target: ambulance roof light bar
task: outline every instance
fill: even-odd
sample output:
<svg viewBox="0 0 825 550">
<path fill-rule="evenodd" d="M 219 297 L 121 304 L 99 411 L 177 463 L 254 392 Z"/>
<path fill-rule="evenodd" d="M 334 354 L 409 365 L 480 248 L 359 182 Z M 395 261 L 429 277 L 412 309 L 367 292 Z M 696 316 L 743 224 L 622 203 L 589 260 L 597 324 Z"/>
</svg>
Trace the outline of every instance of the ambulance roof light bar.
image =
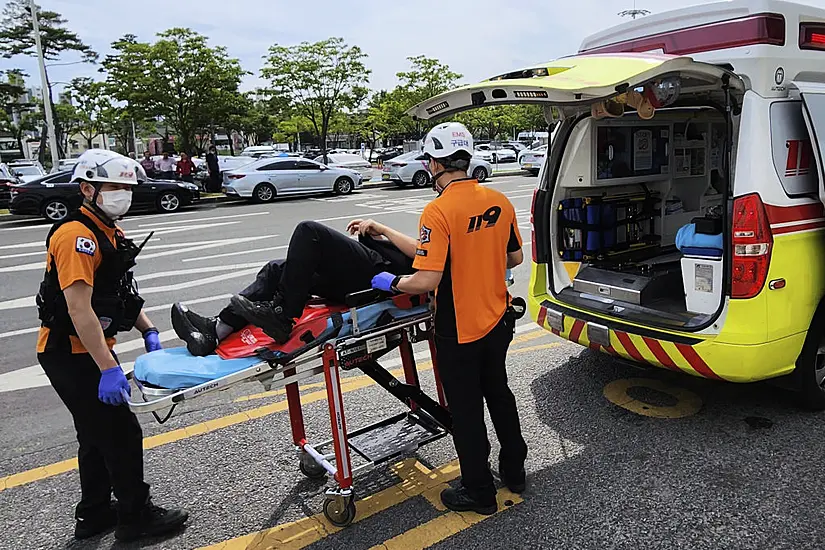
<svg viewBox="0 0 825 550">
<path fill-rule="evenodd" d="M 799 48 L 803 50 L 816 50 L 825 51 L 825 23 L 801 23 L 800 27 Z"/>
<path fill-rule="evenodd" d="M 763 13 L 740 18 L 717 22 L 632 39 L 580 51 L 584 54 L 609 53 L 639 53 L 657 51 L 672 55 L 686 55 L 717 50 L 762 44 L 769 45 L 784 46 L 786 41 L 785 18 L 781 14 Z"/>
</svg>

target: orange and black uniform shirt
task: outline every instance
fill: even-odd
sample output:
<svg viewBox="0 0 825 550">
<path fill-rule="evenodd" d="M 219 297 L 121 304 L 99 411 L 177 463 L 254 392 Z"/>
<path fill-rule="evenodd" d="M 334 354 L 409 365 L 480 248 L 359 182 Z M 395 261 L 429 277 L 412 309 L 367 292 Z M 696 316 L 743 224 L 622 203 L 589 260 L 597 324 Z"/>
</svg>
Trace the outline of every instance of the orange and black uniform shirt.
<svg viewBox="0 0 825 550">
<path fill-rule="evenodd" d="M 477 341 L 487 335 L 501 320 L 509 305 L 510 298 L 505 281 L 507 254 L 521 249 L 522 245 L 514 207 L 502 193 L 478 184 L 476 180 L 467 179 L 451 182 L 440 196 L 427 205 L 421 217 L 419 240 L 414 266 L 416 270 L 440 271 L 444 273 L 436 293 L 435 329 L 438 335 L 444 337 L 456 337 L 461 344 Z"/>
<path fill-rule="evenodd" d="M 79 221 L 66 222 L 54 232 L 51 238 L 47 252 L 47 271 L 51 270 L 53 265 L 57 270 L 60 290 L 64 290 L 76 282 L 81 281 L 94 288 L 95 274 L 103 259 L 99 244 L 94 234 Z M 109 239 L 115 247 L 115 234 L 118 228 L 108 226 L 84 206 L 82 210 Z M 45 351 L 50 331 L 48 327 L 40 327 L 36 352 L 41 353 Z M 88 353 L 78 337 L 69 336 L 73 354 Z M 111 350 L 116 342 L 115 338 L 107 338 L 107 344 Z"/>
</svg>

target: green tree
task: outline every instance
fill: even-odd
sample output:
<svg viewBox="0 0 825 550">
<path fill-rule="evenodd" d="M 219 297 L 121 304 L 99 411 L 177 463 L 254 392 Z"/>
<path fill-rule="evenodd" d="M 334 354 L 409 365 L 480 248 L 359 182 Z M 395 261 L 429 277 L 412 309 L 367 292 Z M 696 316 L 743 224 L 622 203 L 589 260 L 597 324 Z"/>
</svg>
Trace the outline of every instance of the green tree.
<svg viewBox="0 0 825 550">
<path fill-rule="evenodd" d="M 93 140 L 105 132 L 107 124 L 107 116 L 111 116 L 112 102 L 106 91 L 107 87 L 104 82 L 95 82 L 90 78 L 80 77 L 72 80 L 66 91 L 67 96 L 75 107 L 80 122 L 77 133 L 86 141 L 87 148 L 92 148 Z"/>
<path fill-rule="evenodd" d="M 40 118 L 36 112 L 37 104 L 20 101 L 25 91 L 23 87 L 24 79 L 22 71 L 13 69 L 6 72 L 6 81 L 0 81 L 0 130 L 9 134 L 17 141 L 19 151 L 23 151 L 23 137 L 26 132 L 36 131 Z"/>
<path fill-rule="evenodd" d="M 80 127 L 82 123 L 81 118 L 74 106 L 66 102 L 61 102 L 55 105 L 55 118 L 60 117 L 61 125 L 57 130 L 57 135 L 58 147 L 64 152 L 70 150 L 70 141 L 71 137 L 78 134 Z M 43 120 L 43 114 L 41 109 L 40 115 L 40 119 Z"/>
<path fill-rule="evenodd" d="M 134 35 L 127 35 L 112 45 L 114 52 L 104 60 L 103 65 L 108 74 L 108 82 L 112 96 L 118 101 L 125 102 L 130 112 L 143 119 L 161 118 L 176 131 L 177 138 L 176 146 L 181 150 L 191 152 L 196 143 L 197 136 L 209 132 L 209 127 L 223 125 L 215 118 L 223 115 L 227 100 L 235 97 L 242 77 L 245 73 L 238 60 L 228 57 L 225 47 L 210 47 L 205 36 L 189 29 L 175 28 L 159 34 L 159 38 L 154 44 L 138 42 Z"/>
<path fill-rule="evenodd" d="M 331 38 L 315 43 L 304 42 L 294 46 L 272 45 L 260 74 L 271 82 L 270 92 L 276 97 L 285 98 L 293 108 L 296 114 L 305 118 L 310 122 L 315 135 L 319 137 L 322 154 L 326 156 L 327 138 L 333 117 L 337 114 L 355 109 L 363 102 L 368 92 L 366 86 L 371 71 L 363 64 L 366 56 L 358 46 L 349 46 L 340 38 Z"/>
<path fill-rule="evenodd" d="M 32 23 L 32 17 L 28 0 L 11 0 L 4 9 L 0 21 L 0 55 L 9 58 L 19 55 L 33 57 L 37 55 Z M 77 34 L 66 28 L 67 22 L 58 12 L 40 10 L 38 5 L 38 19 L 41 43 L 45 60 L 58 60 L 63 52 L 74 52 L 80 55 L 82 61 L 94 63 L 99 55 L 89 46 L 83 42 Z M 61 117 L 54 111 L 54 101 L 50 82 L 47 74 L 45 84 L 48 90 L 49 102 L 55 114 L 54 119 L 56 133 L 60 134 Z M 45 132 L 41 140 L 40 155 L 42 161 L 45 156 Z"/>
<path fill-rule="evenodd" d="M 421 55 L 407 58 L 411 65 L 410 71 L 396 73 L 401 83 L 399 87 L 406 92 L 405 100 L 409 102 L 408 108 L 427 99 L 451 89 L 463 75 L 453 72 L 448 65 L 442 63 L 438 60 Z"/>
</svg>

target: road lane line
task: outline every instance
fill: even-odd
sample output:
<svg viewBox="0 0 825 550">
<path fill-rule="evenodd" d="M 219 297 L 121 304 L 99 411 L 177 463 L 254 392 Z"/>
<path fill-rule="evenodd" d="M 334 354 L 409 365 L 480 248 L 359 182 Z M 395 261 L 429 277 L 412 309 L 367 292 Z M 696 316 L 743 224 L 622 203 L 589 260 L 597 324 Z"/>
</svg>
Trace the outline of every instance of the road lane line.
<svg viewBox="0 0 825 550">
<path fill-rule="evenodd" d="M 188 223 L 217 220 L 222 221 L 222 220 L 260 216 L 263 215 L 270 215 L 269 210 L 264 212 L 256 212 L 241 214 L 227 215 L 181 220 L 177 220 L 147 224 L 139 224 L 138 228 L 146 228 L 161 227 L 171 225 L 176 225 Z"/>
<path fill-rule="evenodd" d="M 401 479 L 400 483 L 359 500 L 355 500 L 356 514 L 352 524 L 360 522 L 412 498 L 420 496 L 424 492 L 435 486 L 443 485 L 457 478 L 461 473 L 456 460 L 430 471 L 415 459 L 408 459 L 395 465 L 390 469 Z M 272 548 L 299 550 L 343 530 L 333 525 L 320 513 L 309 517 L 261 531 L 256 532 L 200 549 L 205 550 L 260 550 Z"/>
<path fill-rule="evenodd" d="M 420 525 L 371 548 L 370 550 L 423 550 L 447 539 L 518 504 L 522 503 L 524 499 L 505 488 L 498 490 L 496 497 L 498 509 L 493 515 L 486 516 L 471 512 L 450 512 Z M 448 487 L 446 483 L 435 488 L 439 491 Z"/>
<path fill-rule="evenodd" d="M 270 235 L 263 235 L 228 239 L 224 239 L 218 242 L 196 246 L 188 246 L 184 245 L 179 249 L 169 250 L 148 254 L 143 254 L 137 258 L 141 261 L 154 258 L 170 256 L 227 246 L 235 246 L 244 243 L 254 242 L 267 239 L 274 239 L 280 235 L 274 234 Z"/>
<path fill-rule="evenodd" d="M 224 294 L 215 296 L 181 302 L 186 305 L 192 305 L 210 302 L 220 300 L 226 300 L 232 297 L 232 294 Z M 31 328 L 15 330 L 3 333 L 0 333 L 0 339 L 39 332 L 40 326 Z M 169 303 L 150 307 L 144 307 L 143 311 L 147 313 L 155 311 L 166 310 L 170 309 L 173 304 Z"/>
<path fill-rule="evenodd" d="M 200 257 L 183 259 L 184 263 L 197 261 L 201 261 L 234 256 L 246 255 L 287 249 L 289 245 L 277 246 L 264 248 L 233 252 Z M 259 265 L 263 266 L 263 262 Z"/>
<path fill-rule="evenodd" d="M 224 282 L 229 279 L 244 277 L 251 275 L 257 274 L 260 269 L 259 264 L 249 264 L 259 266 L 254 268 L 230 273 L 226 273 L 215 276 L 202 279 L 174 284 L 155 287 L 146 287 L 140 289 L 140 295 L 146 295 L 158 293 L 171 292 L 217 283 Z M 0 302 L 0 311 L 11 309 L 27 308 L 36 306 L 35 296 L 29 296 Z"/>
<path fill-rule="evenodd" d="M 261 263 L 245 263 L 241 264 L 230 264 L 214 266 L 196 267 L 186 269 L 161 272 L 155 272 L 144 274 L 136 274 L 136 280 L 140 283 L 150 280 L 169 277 L 225 271 L 238 270 L 256 268 L 260 268 Z"/>
</svg>

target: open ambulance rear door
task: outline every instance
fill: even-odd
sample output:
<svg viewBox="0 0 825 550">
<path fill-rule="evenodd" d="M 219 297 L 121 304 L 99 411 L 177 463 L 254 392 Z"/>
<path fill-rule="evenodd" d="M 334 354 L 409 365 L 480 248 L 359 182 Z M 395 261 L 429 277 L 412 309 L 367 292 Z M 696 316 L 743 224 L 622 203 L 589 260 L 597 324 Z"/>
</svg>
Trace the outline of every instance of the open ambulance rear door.
<svg viewBox="0 0 825 550">
<path fill-rule="evenodd" d="M 825 160 L 825 84 L 818 82 L 794 81 L 793 84 L 799 91 L 805 107 L 803 113 L 811 139 L 812 152 L 819 170 L 819 197 L 825 206 Z M 805 159 L 804 151 L 802 158 L 799 162 L 810 164 L 810 159 Z"/>
<path fill-rule="evenodd" d="M 498 76 L 479 83 L 458 88 L 427 100 L 412 108 L 408 113 L 418 119 L 425 120 L 447 116 L 470 109 L 495 105 L 527 103 L 579 107 L 575 110 L 589 111 L 590 105 L 641 86 L 652 80 L 678 75 L 682 80 L 681 94 L 718 91 L 725 81 L 735 90 L 744 91 L 744 85 L 741 80 L 723 68 L 714 65 L 696 62 L 691 57 L 648 54 L 604 54 L 576 56 L 561 59 L 542 65 Z"/>
</svg>

